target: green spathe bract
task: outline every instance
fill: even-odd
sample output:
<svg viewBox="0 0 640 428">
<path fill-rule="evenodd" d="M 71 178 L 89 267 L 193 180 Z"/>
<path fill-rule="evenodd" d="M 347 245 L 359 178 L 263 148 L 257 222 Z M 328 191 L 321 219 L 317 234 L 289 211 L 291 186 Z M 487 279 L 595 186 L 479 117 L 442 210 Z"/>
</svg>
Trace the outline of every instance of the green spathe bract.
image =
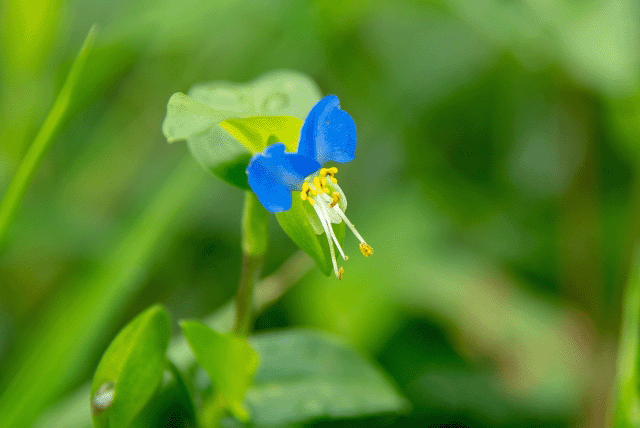
<svg viewBox="0 0 640 428">
<path fill-rule="evenodd" d="M 170 98 L 162 128 L 165 136 L 170 143 L 185 140 L 193 155 L 203 167 L 228 183 L 248 190 L 245 170 L 251 155 L 264 149 L 271 133 L 295 151 L 302 120 L 321 95 L 315 83 L 306 75 L 291 71 L 276 71 L 265 74 L 246 84 L 241 84 L 222 81 L 199 84 L 192 87 L 187 94 L 177 93 Z M 241 118 L 250 120 L 237 121 Z"/>
<path fill-rule="evenodd" d="M 332 271 L 332 265 L 328 241 L 322 235 L 317 235 L 309 221 L 309 212 L 313 210 L 309 204 L 302 200 L 299 196 L 299 192 L 294 192 L 291 210 L 276 213 L 276 217 L 281 227 L 291 238 L 298 246 L 313 258 L 316 264 L 325 275 L 329 276 Z M 341 243 L 345 234 L 345 222 L 332 225 L 335 234 Z"/>
</svg>

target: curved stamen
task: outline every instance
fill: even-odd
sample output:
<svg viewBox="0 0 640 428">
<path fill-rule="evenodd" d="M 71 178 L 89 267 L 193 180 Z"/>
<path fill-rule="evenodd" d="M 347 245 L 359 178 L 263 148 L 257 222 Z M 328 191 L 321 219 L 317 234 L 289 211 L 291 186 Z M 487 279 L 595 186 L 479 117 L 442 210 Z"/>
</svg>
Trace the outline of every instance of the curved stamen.
<svg viewBox="0 0 640 428">
<path fill-rule="evenodd" d="M 338 240 L 333 231 L 333 228 L 331 227 L 331 223 L 329 219 L 329 213 L 327 212 L 328 208 L 321 202 L 320 200 L 318 204 L 323 211 L 328 227 L 331 232 L 331 236 L 342 257 L 344 261 L 348 260 L 348 256 L 346 256 L 343 250 L 340 245 Z"/>
<path fill-rule="evenodd" d="M 366 258 L 373 254 L 373 250 L 371 246 L 366 243 L 364 239 L 357 231 L 354 226 L 339 207 L 340 206 L 332 206 L 332 208 L 342 219 L 345 223 L 351 230 L 357 238 L 361 241 L 360 245 L 360 249 L 362 253 Z M 332 200 L 326 195 L 321 194 L 320 196 L 324 198 L 328 202 Z"/>
<path fill-rule="evenodd" d="M 327 237 L 333 266 L 335 275 L 341 280 L 342 274 L 338 269 L 336 260 L 335 253 L 333 246 L 332 239 L 334 237 L 330 223 L 325 217 L 326 213 L 322 212 L 321 209 L 322 204 L 321 203 L 313 205 L 313 206 L 321 222 L 323 228 Z"/>
</svg>

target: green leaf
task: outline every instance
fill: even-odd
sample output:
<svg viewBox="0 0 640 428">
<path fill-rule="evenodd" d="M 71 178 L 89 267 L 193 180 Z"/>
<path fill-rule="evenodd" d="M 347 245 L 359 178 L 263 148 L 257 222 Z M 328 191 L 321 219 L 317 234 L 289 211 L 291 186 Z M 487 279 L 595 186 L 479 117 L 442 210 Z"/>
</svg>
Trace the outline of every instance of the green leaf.
<svg viewBox="0 0 640 428">
<path fill-rule="evenodd" d="M 339 339 L 320 332 L 308 330 L 288 330 L 257 335 L 249 339 L 260 358 L 260 366 L 255 376 L 254 383 L 246 393 L 246 404 L 252 411 L 252 426 L 279 426 L 307 422 L 320 418 L 351 418 L 406 411 L 409 403 L 403 398 L 381 370 Z"/>
<path fill-rule="evenodd" d="M 194 321 L 184 321 L 180 323 L 184 334 L 199 363 L 209 376 L 216 390 L 224 399 L 228 408 L 237 419 L 243 421 L 248 420 L 249 415 L 243 403 L 244 395 L 251 383 L 258 364 L 258 357 L 256 353 L 243 338 L 231 333 L 224 334 L 218 333 L 201 323 Z"/>
<path fill-rule="evenodd" d="M 281 227 L 294 242 L 314 260 L 322 272 L 327 276 L 331 274 L 333 268 L 330 253 L 329 246 L 326 234 L 317 235 L 309 222 L 308 215 L 316 215 L 315 212 L 307 202 L 301 200 L 300 196 L 300 192 L 293 192 L 293 201 L 291 209 L 287 211 L 276 213 L 276 217 Z M 339 242 L 342 243 L 345 232 L 345 225 L 342 221 L 340 224 L 334 224 L 333 229 Z"/>
<path fill-rule="evenodd" d="M 94 425 L 97 427 L 124 428 L 128 427 L 156 391 L 161 382 L 166 359 L 165 355 L 170 337 L 170 324 L 167 312 L 160 306 L 153 306 L 135 318 L 114 339 L 104 354 L 95 373 L 91 390 L 91 399 Z"/>
<path fill-rule="evenodd" d="M 296 150 L 301 121 L 321 96 L 316 84 L 306 75 L 291 71 L 276 71 L 264 75 L 246 84 L 242 84 L 220 81 L 194 85 L 187 94 L 177 93 L 170 98 L 163 126 L 163 132 L 169 142 L 185 140 L 192 154 L 203 167 L 225 181 L 243 189 L 249 189 L 245 171 L 252 154 L 263 150 L 269 141 L 280 140 L 292 151 Z"/>
</svg>

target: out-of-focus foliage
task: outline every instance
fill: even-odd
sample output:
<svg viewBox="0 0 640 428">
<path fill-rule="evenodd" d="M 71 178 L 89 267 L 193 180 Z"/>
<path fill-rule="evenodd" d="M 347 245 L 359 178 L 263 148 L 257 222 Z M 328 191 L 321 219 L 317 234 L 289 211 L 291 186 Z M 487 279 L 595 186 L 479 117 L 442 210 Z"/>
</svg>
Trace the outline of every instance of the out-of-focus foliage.
<svg viewBox="0 0 640 428">
<path fill-rule="evenodd" d="M 90 426 L 89 391 L 83 388 L 115 333 L 149 304 L 162 301 L 174 319 L 204 317 L 233 296 L 239 278 L 241 191 L 199 170 L 182 144 L 167 145 L 160 129 L 170 95 L 206 81 L 248 82 L 267 71 L 286 68 L 310 74 L 324 94 L 335 93 L 358 126 L 357 160 L 340 168 L 340 184 L 349 196 L 349 216 L 376 251 L 371 258 L 350 257 L 341 282 L 313 271 L 256 321 L 258 330 L 307 325 L 343 336 L 384 368 L 411 403 L 411 412 L 398 418 L 378 417 L 357 422 L 401 426 L 457 422 L 472 426 L 607 426 L 623 288 L 631 268 L 631 252 L 640 234 L 640 96 L 639 5 L 635 0 L 544 1 L 402 0 L 390 2 L 270 1 L 49 1 L 3 0 L 0 12 L 0 189 L 4 190 L 46 115 L 90 26 L 96 22 L 101 30 L 70 108 L 71 114 L 39 170 L 0 251 L 0 413 L 11 426 Z M 275 270 L 296 248 L 273 218 L 265 274 Z M 152 404 L 158 417 L 194 420 L 183 405 L 165 397 Z M 358 243 L 347 234 L 345 249 Z"/>
</svg>

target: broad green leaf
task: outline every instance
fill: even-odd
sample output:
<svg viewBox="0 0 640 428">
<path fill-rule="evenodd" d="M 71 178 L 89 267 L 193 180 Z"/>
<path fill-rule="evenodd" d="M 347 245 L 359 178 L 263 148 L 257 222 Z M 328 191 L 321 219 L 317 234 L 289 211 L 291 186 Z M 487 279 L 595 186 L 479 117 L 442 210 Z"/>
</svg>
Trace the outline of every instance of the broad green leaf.
<svg viewBox="0 0 640 428">
<path fill-rule="evenodd" d="M 97 427 L 124 428 L 128 427 L 153 395 L 161 383 L 166 360 L 165 354 L 170 337 L 170 324 L 167 312 L 161 306 L 153 306 L 135 318 L 117 335 L 104 354 L 96 370 L 91 389 L 91 399 L 94 425 Z"/>
<path fill-rule="evenodd" d="M 258 364 L 258 357 L 255 351 L 249 346 L 246 339 L 231 333 L 218 333 L 201 323 L 194 321 L 182 321 L 181 326 L 184 334 L 199 363 L 209 376 L 216 390 L 224 399 L 229 409 L 238 420 L 244 421 L 248 420 L 249 415 L 243 403 L 246 392 L 251 383 Z"/>
<path fill-rule="evenodd" d="M 252 426 L 283 426 L 302 423 L 321 418 L 354 418 L 386 413 L 396 413 L 406 411 L 409 403 L 403 398 L 381 370 L 339 339 L 320 332 L 309 330 L 287 330 L 256 335 L 249 340 L 261 359 L 253 384 L 246 393 L 246 402 L 252 413 Z"/>
<path fill-rule="evenodd" d="M 293 201 L 291 209 L 287 211 L 277 213 L 276 217 L 280 225 L 287 235 L 304 251 L 313 258 L 320 270 L 326 275 L 330 275 L 333 268 L 326 234 L 317 235 L 315 232 L 308 219 L 308 215 L 315 215 L 314 209 L 309 209 L 304 205 L 311 206 L 306 202 L 301 200 L 300 196 L 300 192 L 293 192 Z M 333 226 L 334 232 L 341 243 L 345 232 L 345 224 L 343 222 Z"/>
<path fill-rule="evenodd" d="M 263 75 L 251 82 L 244 84 L 220 81 L 194 85 L 187 94 L 177 93 L 170 98 L 162 131 L 169 142 L 186 140 L 192 154 L 203 167 L 225 181 L 243 189 L 249 189 L 245 171 L 252 154 L 264 149 L 268 141 L 282 140 L 292 152 L 296 150 L 301 121 L 321 96 L 316 84 L 306 75 L 291 71 L 277 71 Z"/>
</svg>

